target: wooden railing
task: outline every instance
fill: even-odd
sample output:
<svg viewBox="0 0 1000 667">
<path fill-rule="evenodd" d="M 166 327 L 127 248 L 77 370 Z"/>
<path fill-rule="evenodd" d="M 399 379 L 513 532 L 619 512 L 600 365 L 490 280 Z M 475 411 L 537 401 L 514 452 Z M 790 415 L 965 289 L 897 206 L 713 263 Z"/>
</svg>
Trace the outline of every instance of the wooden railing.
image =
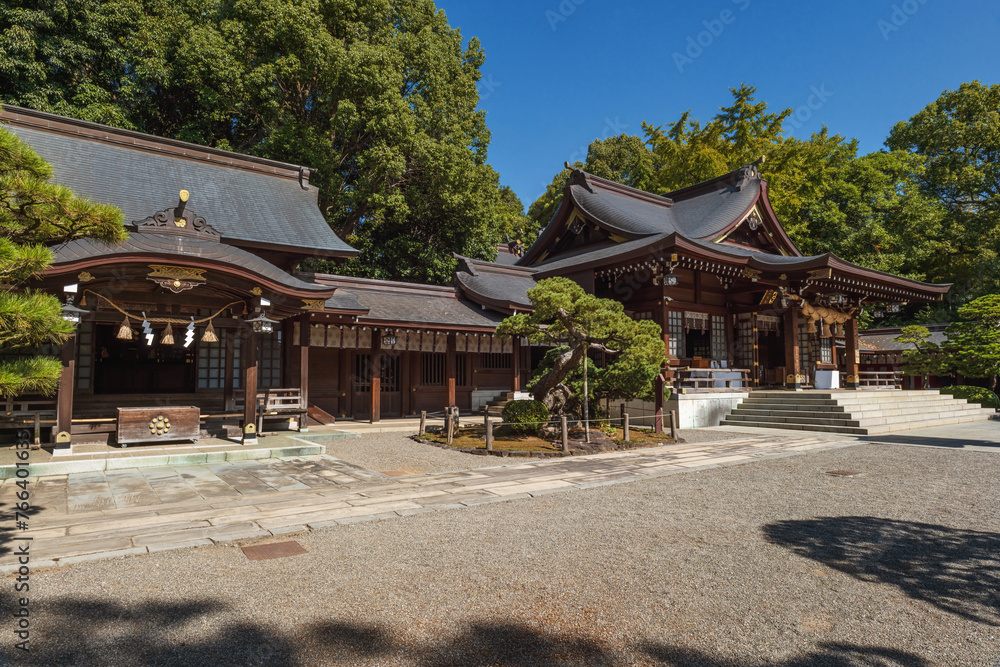
<svg viewBox="0 0 1000 667">
<path fill-rule="evenodd" d="M 33 445 L 38 446 L 41 442 L 41 430 L 43 423 L 49 425 L 56 423 L 56 400 L 38 398 L 8 398 L 3 403 L 3 412 L 0 416 L 0 429 L 17 430 L 19 433 L 33 431 Z"/>
<path fill-rule="evenodd" d="M 743 391 L 748 389 L 750 372 L 748 369 L 735 369 L 731 368 L 717 369 L 695 368 L 674 369 L 674 390 L 680 393 L 725 392 L 736 390 Z"/>
<path fill-rule="evenodd" d="M 858 382 L 859 386 L 864 387 L 882 389 L 901 389 L 902 383 L 903 373 L 896 371 L 863 371 L 858 373 Z M 846 386 L 847 373 L 841 372 L 841 387 Z"/>
</svg>

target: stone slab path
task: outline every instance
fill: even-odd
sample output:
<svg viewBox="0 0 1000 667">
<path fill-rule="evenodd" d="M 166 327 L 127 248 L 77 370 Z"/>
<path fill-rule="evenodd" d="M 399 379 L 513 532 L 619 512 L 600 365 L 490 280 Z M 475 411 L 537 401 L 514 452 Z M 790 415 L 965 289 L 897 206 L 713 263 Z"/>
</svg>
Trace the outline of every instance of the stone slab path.
<svg viewBox="0 0 1000 667">
<path fill-rule="evenodd" d="M 393 477 L 368 471 L 327 456 L 272 459 L 49 476 L 29 479 L 32 509 L 28 529 L 16 537 L 30 536 L 32 569 L 82 561 L 283 535 L 356 522 L 397 518 L 418 513 L 448 510 L 596 487 L 719 466 L 849 446 L 857 441 L 808 438 L 750 438 L 558 459 L 552 459 L 455 472 Z M 13 537 L 13 508 L 19 488 L 13 478 L 0 485 L 0 505 L 8 538 Z M 0 574 L 17 570 L 11 549 L 0 549 Z"/>
</svg>

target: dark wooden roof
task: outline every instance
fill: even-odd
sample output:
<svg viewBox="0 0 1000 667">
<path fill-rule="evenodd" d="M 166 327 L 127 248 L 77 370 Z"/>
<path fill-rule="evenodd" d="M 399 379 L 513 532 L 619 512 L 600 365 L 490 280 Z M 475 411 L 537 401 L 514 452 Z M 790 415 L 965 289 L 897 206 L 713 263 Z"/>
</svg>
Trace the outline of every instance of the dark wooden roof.
<svg viewBox="0 0 1000 667">
<path fill-rule="evenodd" d="M 345 307 L 352 303 L 359 307 L 361 312 L 355 313 L 358 323 L 373 325 L 394 326 L 422 326 L 474 331 L 492 331 L 504 317 L 467 299 L 453 287 L 442 287 L 323 274 L 302 276 L 314 278 L 317 283 L 336 289 L 334 297 L 327 301 L 327 311 L 333 314 L 343 314 L 347 312 Z"/>
<path fill-rule="evenodd" d="M 111 245 L 88 239 L 79 239 L 54 247 L 55 262 L 46 272 L 47 276 L 75 272 L 112 263 L 146 263 L 160 261 L 173 264 L 184 263 L 209 269 L 216 268 L 228 273 L 239 274 L 269 283 L 279 291 L 295 296 L 314 299 L 327 297 L 332 292 L 328 286 L 303 280 L 284 271 L 254 254 L 236 247 L 214 241 L 170 234 L 132 232 L 126 241 L 118 245 Z"/>
<path fill-rule="evenodd" d="M 0 117 L 7 128 L 22 139 L 53 166 L 56 181 L 69 187 L 79 196 L 117 206 L 124 212 L 126 224 L 143 219 L 177 204 L 180 190 L 190 191 L 189 208 L 220 233 L 224 242 L 247 248 L 265 248 L 302 256 L 350 257 L 358 253 L 333 232 L 317 206 L 317 189 L 308 184 L 309 168 L 152 136 L 3 104 Z"/>
<path fill-rule="evenodd" d="M 539 238 L 513 267 L 461 258 L 455 282 L 472 300 L 505 313 L 528 304 L 526 293 L 536 281 L 547 277 L 572 275 L 584 271 L 606 270 L 676 253 L 695 259 L 758 272 L 773 279 L 795 276 L 812 280 L 811 272 L 830 269 L 830 288 L 850 291 L 854 287 L 881 292 L 886 299 L 935 300 L 947 292 L 951 285 L 925 283 L 858 266 L 831 254 L 804 257 L 779 224 L 768 199 L 767 183 L 763 181 L 755 163 L 714 179 L 660 197 L 576 170 L 567 181 L 561 206 Z M 747 247 L 725 239 L 756 210 L 772 244 L 781 253 Z M 594 229 L 606 234 L 585 246 L 567 247 L 561 240 L 569 233 L 571 218 L 582 214 Z"/>
</svg>

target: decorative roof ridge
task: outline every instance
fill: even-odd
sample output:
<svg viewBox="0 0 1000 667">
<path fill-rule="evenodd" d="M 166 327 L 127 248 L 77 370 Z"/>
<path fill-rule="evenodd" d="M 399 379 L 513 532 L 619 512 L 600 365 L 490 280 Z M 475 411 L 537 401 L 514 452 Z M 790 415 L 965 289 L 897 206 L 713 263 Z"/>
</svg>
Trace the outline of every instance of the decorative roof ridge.
<svg viewBox="0 0 1000 667">
<path fill-rule="evenodd" d="M 637 199 L 664 206 L 669 208 L 674 202 L 670 197 L 648 192 L 588 173 L 580 169 L 573 169 L 566 186 L 580 185 L 592 193 L 595 185 L 606 191 L 610 191 Z"/>
<path fill-rule="evenodd" d="M 752 182 L 759 183 L 763 181 L 760 175 L 759 166 L 767 159 L 763 156 L 754 162 L 740 167 L 734 170 L 711 179 L 704 181 L 670 192 L 666 195 L 675 201 L 682 199 L 688 199 L 708 191 L 717 190 L 720 184 L 726 184 L 730 187 L 735 187 L 741 190 Z"/>
<path fill-rule="evenodd" d="M 308 179 L 314 169 L 307 167 L 158 136 L 8 104 L 1 104 L 0 109 L 0 118 L 3 122 L 27 128 L 62 134 L 124 147 L 130 149 L 200 161 L 227 167 L 298 180 L 303 189 L 308 189 Z"/>
<path fill-rule="evenodd" d="M 442 286 L 381 280 L 331 274 L 300 272 L 299 276 L 303 279 L 310 277 L 318 284 L 347 290 L 354 289 L 395 294 L 402 292 L 457 299 L 459 298 L 453 286 Z"/>
<path fill-rule="evenodd" d="M 481 269 L 488 273 L 524 276 L 537 272 L 537 268 L 526 266 L 502 264 L 468 257 L 453 252 L 453 257 L 459 261 L 459 271 L 467 268 L 466 272 L 472 275 L 477 275 L 477 269 Z"/>
<path fill-rule="evenodd" d="M 880 335 L 901 334 L 902 327 L 880 327 L 882 328 L 867 329 L 859 331 L 859 335 Z M 919 325 L 925 327 L 931 332 L 944 332 L 949 325 L 949 323 L 936 323 L 932 324 Z"/>
</svg>

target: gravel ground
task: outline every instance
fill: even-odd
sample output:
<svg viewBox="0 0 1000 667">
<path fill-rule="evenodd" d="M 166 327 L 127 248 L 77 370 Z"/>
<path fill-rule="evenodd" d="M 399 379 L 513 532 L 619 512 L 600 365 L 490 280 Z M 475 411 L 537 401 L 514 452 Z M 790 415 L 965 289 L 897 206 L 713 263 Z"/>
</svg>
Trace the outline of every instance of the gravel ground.
<svg viewBox="0 0 1000 667">
<path fill-rule="evenodd" d="M 358 438 L 323 442 L 328 455 L 366 469 L 396 475 L 408 475 L 439 472 L 445 472 L 523 463 L 524 459 L 507 459 L 462 453 L 415 442 L 406 433 L 367 433 Z M 692 429 L 677 432 L 687 444 L 753 437 L 758 437 L 752 434 L 725 431 Z"/>
<path fill-rule="evenodd" d="M 994 667 L 1000 659 L 1000 518 L 996 498 L 1000 456 L 986 453 L 876 445 L 859 446 L 529 499 L 322 530 L 296 537 L 309 554 L 250 563 L 236 547 L 223 546 L 80 564 L 31 576 L 32 655 L 18 664 L 49 665 L 475 665 L 600 665 L 769 666 Z M 0 658 L 11 653 L 13 620 L 4 613 Z M 0 605 L 11 610 L 14 580 L 1 581 Z M 824 471 L 860 471 L 859 477 L 832 477 Z"/>
</svg>

